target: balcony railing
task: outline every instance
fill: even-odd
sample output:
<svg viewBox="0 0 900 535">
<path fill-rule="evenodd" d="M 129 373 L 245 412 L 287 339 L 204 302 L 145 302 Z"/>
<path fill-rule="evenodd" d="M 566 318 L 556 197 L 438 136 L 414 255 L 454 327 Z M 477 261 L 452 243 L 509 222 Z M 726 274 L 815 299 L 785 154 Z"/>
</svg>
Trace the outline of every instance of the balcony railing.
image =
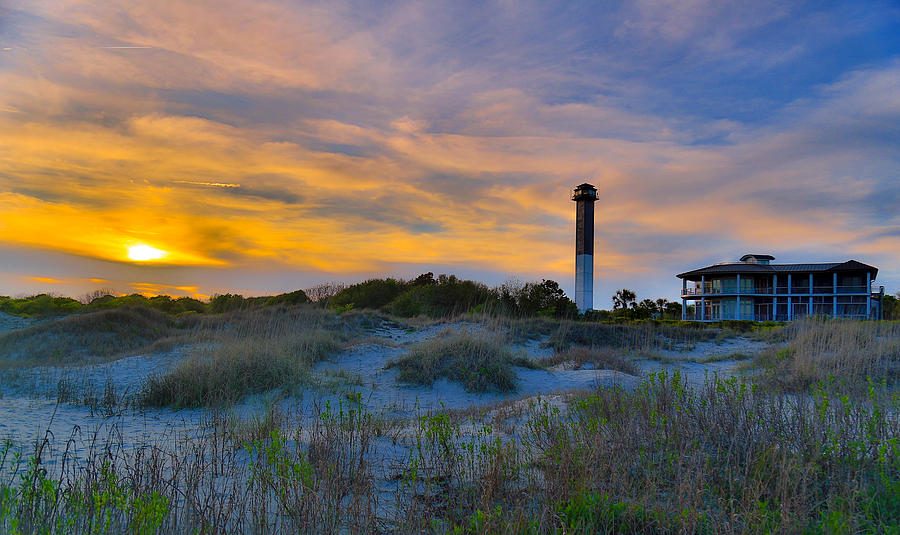
<svg viewBox="0 0 900 535">
<path fill-rule="evenodd" d="M 807 315 L 806 311 L 801 312 L 794 312 L 790 320 L 787 314 L 768 314 L 764 313 L 750 314 L 728 314 L 708 315 L 702 319 L 699 313 L 685 315 L 686 321 L 721 321 L 725 320 L 754 321 L 778 321 L 782 322 L 786 321 L 795 320 Z M 824 313 L 820 315 L 846 319 L 853 319 L 864 320 L 870 318 L 865 314 L 841 314 L 833 315 L 829 313 Z"/>
<path fill-rule="evenodd" d="M 827 286 L 814 286 L 812 294 L 809 290 L 809 286 L 792 287 L 790 292 L 785 291 L 788 289 L 781 287 L 776 288 L 770 287 L 739 288 L 735 286 L 723 287 L 707 287 L 705 291 L 698 287 L 690 287 L 683 289 L 682 296 L 705 296 L 728 295 L 776 295 L 849 294 L 866 294 L 867 290 L 866 286 L 839 286 L 836 288 L 831 285 Z"/>
</svg>

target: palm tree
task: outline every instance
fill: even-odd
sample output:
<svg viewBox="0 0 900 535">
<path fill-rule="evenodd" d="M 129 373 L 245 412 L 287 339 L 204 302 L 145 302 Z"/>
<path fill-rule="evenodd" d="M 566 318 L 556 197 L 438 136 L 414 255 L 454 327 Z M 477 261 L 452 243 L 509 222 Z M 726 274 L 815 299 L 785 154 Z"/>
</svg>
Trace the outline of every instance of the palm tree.
<svg viewBox="0 0 900 535">
<path fill-rule="evenodd" d="M 617 291 L 612 298 L 613 302 L 613 310 L 628 309 L 631 304 L 636 302 L 636 293 L 629 289 L 622 289 Z"/>
</svg>

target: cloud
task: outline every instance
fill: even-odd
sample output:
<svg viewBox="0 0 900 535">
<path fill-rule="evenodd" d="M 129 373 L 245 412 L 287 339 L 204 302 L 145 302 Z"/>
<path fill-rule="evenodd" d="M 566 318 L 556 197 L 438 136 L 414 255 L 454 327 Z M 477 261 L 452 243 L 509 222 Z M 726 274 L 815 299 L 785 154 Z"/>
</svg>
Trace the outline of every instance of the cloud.
<svg viewBox="0 0 900 535">
<path fill-rule="evenodd" d="M 568 280 L 572 267 L 573 206 L 567 190 L 586 179 L 599 185 L 597 263 L 601 279 L 621 285 L 632 279 L 664 292 L 673 273 L 748 250 L 799 252 L 822 257 L 857 255 L 888 265 L 896 260 L 887 250 L 897 245 L 900 65 L 884 38 L 898 11 L 880 3 L 882 16 L 847 17 L 849 4 L 831 7 L 652 1 L 595 6 L 536 2 L 455 4 L 391 2 L 361 10 L 348 3 L 178 1 L 149 6 L 120 1 L 43 0 L 18 7 L 6 23 L 21 47 L 4 52 L 0 80 L 0 241 L 22 248 L 64 252 L 128 268 L 127 244 L 144 243 L 170 252 L 170 265 L 153 267 L 154 285 L 193 286 L 197 281 L 167 281 L 179 269 L 230 269 L 252 277 L 266 267 L 347 277 L 431 265 Z M 829 54 L 830 63 L 819 58 L 830 46 L 862 52 Z M 900 272 L 890 267 L 881 271 L 900 282 Z"/>
</svg>

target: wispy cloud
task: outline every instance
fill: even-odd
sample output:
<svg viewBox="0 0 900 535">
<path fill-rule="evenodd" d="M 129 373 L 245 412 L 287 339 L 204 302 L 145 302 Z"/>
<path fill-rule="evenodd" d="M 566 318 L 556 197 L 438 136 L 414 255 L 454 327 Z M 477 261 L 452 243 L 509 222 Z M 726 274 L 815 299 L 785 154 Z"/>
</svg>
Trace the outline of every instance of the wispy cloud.
<svg viewBox="0 0 900 535">
<path fill-rule="evenodd" d="M 214 187 L 225 188 L 239 188 L 242 186 L 239 184 L 212 182 L 187 181 L 183 180 L 177 180 L 173 183 L 184 184 L 189 184 L 193 185 Z"/>
<path fill-rule="evenodd" d="M 746 249 L 772 251 L 785 260 L 861 257 L 882 267 L 882 275 L 900 286 L 897 249 L 900 116 L 900 43 L 892 29 L 900 13 L 890 2 L 840 3 L 824 9 L 804 5 L 649 1 L 598 6 L 545 2 L 457 4 L 389 2 L 361 10 L 348 3 L 174 1 L 148 6 L 123 1 L 44 0 L 13 9 L 3 29 L 17 45 L 5 51 L 0 74 L 0 241 L 17 247 L 40 248 L 127 266 L 127 245 L 140 242 L 170 252 L 168 268 L 155 268 L 154 287 L 187 287 L 175 269 L 230 269 L 249 279 L 270 268 L 340 278 L 441 266 L 522 277 L 553 276 L 567 283 L 572 267 L 570 186 L 585 180 L 597 182 L 601 195 L 597 217 L 599 289 L 630 284 L 647 293 L 669 292 L 671 274 L 700 263 L 737 256 Z"/>
</svg>

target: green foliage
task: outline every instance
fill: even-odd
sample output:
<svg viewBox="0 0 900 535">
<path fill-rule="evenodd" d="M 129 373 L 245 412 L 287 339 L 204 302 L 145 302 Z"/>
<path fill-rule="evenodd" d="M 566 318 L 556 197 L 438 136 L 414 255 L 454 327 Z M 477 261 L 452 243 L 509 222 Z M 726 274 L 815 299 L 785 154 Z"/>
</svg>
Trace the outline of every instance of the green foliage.
<svg viewBox="0 0 900 535">
<path fill-rule="evenodd" d="M 631 306 L 635 305 L 637 297 L 636 293 L 632 290 L 628 289 L 621 289 L 616 291 L 612 298 L 614 311 L 622 310 L 626 310 Z"/>
<path fill-rule="evenodd" d="M 895 320 L 900 320 L 900 293 L 896 296 L 888 294 L 883 296 L 881 305 L 882 307 L 882 319 L 890 321 Z"/>
<path fill-rule="evenodd" d="M 16 299 L 0 296 L 0 312 L 26 317 L 62 316 L 80 312 L 127 307 L 143 307 L 158 310 L 170 315 L 180 315 L 190 313 L 209 313 L 218 314 L 248 308 L 263 306 L 295 306 L 311 302 L 303 290 L 297 290 L 292 292 L 271 296 L 245 298 L 238 294 L 225 294 L 213 296 L 208 304 L 190 297 L 173 297 L 166 295 L 149 297 L 139 294 L 133 294 L 118 296 L 107 294 L 95 297 L 87 304 L 65 297 L 55 297 L 45 294 Z"/>
<path fill-rule="evenodd" d="M 605 311 L 597 311 L 588 318 L 594 321 L 606 321 L 617 318 L 625 318 L 633 320 L 639 320 L 651 318 L 677 320 L 681 318 L 682 304 L 675 302 L 671 302 L 664 298 L 651 299 L 646 298 L 638 302 L 636 292 L 629 289 L 620 289 L 612 296 L 613 310 L 604 314 Z"/>
<path fill-rule="evenodd" d="M 211 298 L 207 308 L 208 312 L 215 314 L 223 313 L 242 309 L 248 306 L 243 296 L 238 294 L 219 294 L 221 295 L 216 295 Z"/>
<path fill-rule="evenodd" d="M 50 478 L 46 469 L 41 465 L 40 450 L 28 460 L 25 470 L 20 474 L 18 485 L 0 484 L 0 531 L 7 533 L 35 533 L 54 534 L 87 533 L 95 535 L 127 532 L 136 535 L 152 535 L 157 534 L 171 511 L 169 498 L 155 490 L 145 493 L 138 492 L 130 486 L 130 482 L 121 477 L 106 462 L 101 466 L 95 478 L 78 480 L 63 492 L 59 481 Z M 2 457 L 7 457 L 10 448 L 8 443 Z"/>
<path fill-rule="evenodd" d="M 365 460 L 370 451 L 374 419 L 357 401 L 346 405 L 340 403 L 335 409 L 329 402 L 318 416 L 317 424 L 303 441 L 298 433 L 288 437 L 280 428 L 273 429 L 268 437 L 245 445 L 245 449 L 250 458 L 249 475 L 249 489 L 262 498 L 266 518 L 274 505 L 287 521 L 281 532 L 292 533 L 375 533 L 374 511 L 371 505 L 375 488 L 372 482 L 372 474 Z M 275 531 L 267 522 L 264 531 Z"/>
<path fill-rule="evenodd" d="M 434 318 L 444 318 L 472 312 L 510 315 L 518 317 L 545 316 L 555 318 L 574 318 L 578 315 L 575 305 L 564 293 L 557 282 L 544 279 L 540 283 L 508 284 L 492 289 L 481 283 L 443 274 L 436 277 L 430 271 L 409 281 L 390 278 L 371 280 L 345 287 L 339 284 L 326 284 L 311 288 L 317 303 L 339 313 L 354 309 L 381 310 L 400 317 L 413 317 L 422 315 Z M 296 306 L 312 302 L 303 290 L 271 296 L 249 297 L 230 293 L 215 295 L 206 303 L 187 297 L 174 298 L 166 295 L 147 297 L 140 294 L 117 296 L 106 294 L 101 290 L 85 297 L 91 301 L 86 305 L 72 299 L 43 294 L 27 298 L 15 299 L 0 296 L 0 311 L 26 317 L 60 315 L 99 309 L 108 309 L 128 306 L 153 308 L 171 315 L 194 313 L 221 314 L 264 306 Z"/>
<path fill-rule="evenodd" d="M 276 296 L 265 298 L 264 305 L 267 306 L 294 306 L 311 302 L 303 290 L 298 290 L 288 293 L 280 294 Z"/>
<path fill-rule="evenodd" d="M 407 284 L 408 288 L 395 298 L 384 309 L 397 316 L 406 317 L 425 315 L 432 317 L 450 317 L 479 307 L 490 306 L 494 298 L 492 291 L 483 284 L 467 280 L 462 280 L 452 275 L 440 275 L 436 280 L 431 273 L 425 273 Z"/>
<path fill-rule="evenodd" d="M 608 494 L 599 494 L 595 492 L 579 493 L 560 505 L 559 512 L 565 533 L 616 534 L 623 533 L 640 534 L 644 533 L 649 534 L 680 533 L 683 522 L 678 516 L 663 510 L 647 508 L 640 504 L 616 500 Z M 711 531 L 701 529 L 694 532 L 700 532 Z"/>
<path fill-rule="evenodd" d="M 155 296 L 149 298 L 140 294 L 131 294 L 124 296 L 115 296 L 107 295 L 93 299 L 90 303 L 81 309 L 85 311 L 92 309 L 108 309 L 124 307 L 145 307 L 155 309 L 171 315 L 177 315 L 191 312 L 196 313 L 202 313 L 206 311 L 206 305 L 200 301 L 187 297 L 182 297 L 175 299 L 166 295 Z"/>
<path fill-rule="evenodd" d="M 73 299 L 65 297 L 55 297 L 45 294 L 41 294 L 25 298 L 12 298 L 0 296 L 0 311 L 10 314 L 28 317 L 51 316 L 68 314 L 80 310 L 82 306 L 79 302 Z"/>
<path fill-rule="evenodd" d="M 526 283 L 517 297 L 515 295 L 516 314 L 522 317 L 544 315 L 559 318 L 571 318 L 577 316 L 577 309 L 575 303 L 568 299 L 556 281 L 544 279 L 541 283 Z"/>
<path fill-rule="evenodd" d="M 423 315 L 435 318 L 443 318 L 469 312 L 488 312 L 521 317 L 544 316 L 559 318 L 577 316 L 575 305 L 564 293 L 555 281 L 544 280 L 540 283 L 529 283 L 522 285 L 506 285 L 492 289 L 481 283 L 442 274 L 435 278 L 431 272 L 420 275 L 411 281 L 392 279 L 373 279 L 347 287 L 328 300 L 328 307 L 337 310 L 345 310 L 349 308 L 380 309 L 399 317 L 411 317 Z"/>
<path fill-rule="evenodd" d="M 406 284 L 400 280 L 390 278 L 386 279 L 372 279 L 346 287 L 329 300 L 328 306 L 332 308 L 340 308 L 351 304 L 355 307 L 366 309 L 379 309 L 385 306 L 400 295 L 406 289 Z"/>
</svg>

